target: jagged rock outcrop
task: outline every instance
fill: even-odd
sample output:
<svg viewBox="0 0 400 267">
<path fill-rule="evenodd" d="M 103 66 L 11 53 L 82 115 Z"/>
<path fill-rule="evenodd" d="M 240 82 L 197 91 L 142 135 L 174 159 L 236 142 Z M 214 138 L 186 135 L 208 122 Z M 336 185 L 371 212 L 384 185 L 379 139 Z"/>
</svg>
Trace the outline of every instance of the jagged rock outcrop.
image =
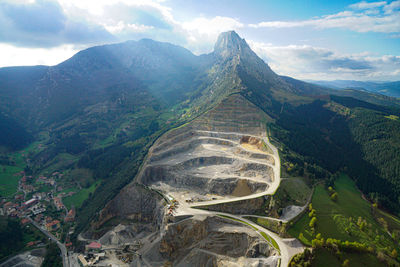
<svg viewBox="0 0 400 267">
<path fill-rule="evenodd" d="M 164 214 L 164 200 L 157 194 L 141 185 L 133 184 L 126 187 L 100 212 L 99 219 L 94 227 L 94 228 L 98 228 L 108 221 L 110 220 L 114 220 L 114 224 L 121 220 L 148 224 L 153 225 L 155 230 L 160 225 Z"/>
<path fill-rule="evenodd" d="M 160 243 L 159 248 L 161 255 L 174 265 L 181 266 L 207 266 L 207 264 L 212 264 L 209 266 L 223 266 L 222 262 L 229 262 L 234 259 L 243 261 L 245 267 L 251 263 L 258 262 L 262 266 L 275 266 L 277 262 L 272 261 L 270 265 L 265 263 L 267 258 L 277 254 L 277 253 L 258 233 L 242 224 L 238 223 L 218 217 L 210 217 L 196 216 L 196 217 L 174 224 L 170 224 L 165 234 Z"/>
<path fill-rule="evenodd" d="M 268 203 L 271 198 L 270 196 L 262 196 L 264 197 L 260 197 L 251 199 L 225 203 L 206 206 L 199 206 L 199 208 L 207 209 L 208 210 L 213 211 L 217 211 L 221 212 L 241 215 L 256 214 L 257 214 L 264 211 L 264 207 L 266 203 Z"/>
</svg>

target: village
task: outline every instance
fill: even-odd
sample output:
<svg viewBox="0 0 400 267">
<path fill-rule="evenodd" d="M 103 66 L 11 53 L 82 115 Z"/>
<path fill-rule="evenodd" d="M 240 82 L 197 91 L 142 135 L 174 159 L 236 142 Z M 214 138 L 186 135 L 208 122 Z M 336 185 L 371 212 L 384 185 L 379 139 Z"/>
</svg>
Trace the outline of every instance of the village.
<svg viewBox="0 0 400 267">
<path fill-rule="evenodd" d="M 62 201 L 62 197 L 71 196 L 75 192 L 62 193 L 62 187 L 57 184 L 57 180 L 62 179 L 63 173 L 55 172 L 48 177 L 41 175 L 36 178 L 32 176 L 25 175 L 24 170 L 15 174 L 13 176 L 20 176 L 17 193 L 11 198 L 4 198 L 0 200 L 0 215 L 7 216 L 20 219 L 21 226 L 24 226 L 32 220 L 38 224 L 43 229 L 51 233 L 59 240 L 64 242 L 66 247 L 73 246 L 69 239 L 69 235 L 73 233 L 73 225 L 71 224 L 64 228 L 63 225 L 74 222 L 76 213 L 74 207 L 68 210 Z M 51 189 L 46 192 L 40 190 L 38 185 L 44 185 Z M 30 241 L 27 245 L 28 247 L 40 243 L 39 241 Z"/>
<path fill-rule="evenodd" d="M 17 191 L 13 197 L 0 199 L 0 215 L 18 219 L 23 227 L 30 225 L 39 227 L 41 231 L 48 236 L 52 236 L 64 246 L 67 252 L 68 266 L 103 266 L 128 265 L 135 259 L 140 259 L 141 255 L 137 252 L 143 245 L 139 242 L 133 244 L 109 245 L 102 244 L 97 240 L 80 240 L 86 243 L 83 250 L 78 253 L 73 252 L 74 248 L 69 236 L 74 233 L 74 224 L 76 213 L 75 207 L 68 208 L 63 203 L 63 198 L 73 195 L 74 191 L 65 192 L 60 184 L 62 184 L 63 173 L 58 172 L 54 172 L 49 175 L 40 175 L 36 177 L 30 175 L 26 175 L 24 170 L 13 175 L 20 177 Z M 180 205 L 178 201 L 169 196 L 169 202 L 166 208 L 168 216 L 173 216 L 176 208 Z M 25 247 L 34 249 L 39 248 L 44 246 L 43 240 L 35 240 L 27 243 Z M 49 189 L 45 191 L 41 190 L 44 186 Z"/>
</svg>

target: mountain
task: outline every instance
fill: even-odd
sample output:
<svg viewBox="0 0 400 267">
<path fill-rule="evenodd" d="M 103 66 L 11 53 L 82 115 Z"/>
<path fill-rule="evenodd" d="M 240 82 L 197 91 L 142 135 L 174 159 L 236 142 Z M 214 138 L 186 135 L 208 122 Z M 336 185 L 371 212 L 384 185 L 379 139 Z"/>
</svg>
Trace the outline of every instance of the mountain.
<svg viewBox="0 0 400 267">
<path fill-rule="evenodd" d="M 33 127 L 45 126 L 53 122 L 62 120 L 74 113 L 81 112 L 83 106 L 91 105 L 105 100 L 114 94 L 119 94 L 124 90 L 128 92 L 137 88 L 143 88 L 154 96 L 163 96 L 165 102 L 174 104 L 179 95 L 184 95 L 182 90 L 191 91 L 186 85 L 195 79 L 197 69 L 202 64 L 188 50 L 166 43 L 160 43 L 145 39 L 137 42 L 130 41 L 125 43 L 90 48 L 80 52 L 68 60 L 52 67 L 39 66 L 35 67 L 2 68 L 0 72 L 0 85 L 2 97 L 2 105 L 7 106 L 17 119 Z M 9 96 L 10 88 L 17 89 Z M 9 102 L 8 99 L 19 102 Z M 41 121 L 36 121 L 39 117 Z"/>
<path fill-rule="evenodd" d="M 400 97 L 400 81 L 390 82 L 368 82 L 349 80 L 345 80 L 323 81 L 317 81 L 309 80 L 308 82 L 327 87 L 337 89 L 352 89 L 363 90 L 371 92 L 398 98 Z"/>
<path fill-rule="evenodd" d="M 139 253 L 156 266 L 166 264 L 179 265 L 212 264 L 218 262 L 230 265 L 244 255 L 242 265 L 277 265 L 277 254 L 286 265 L 294 254 L 303 250 L 303 245 L 311 245 L 297 235 L 288 241 L 278 235 L 289 236 L 293 218 L 299 216 L 302 224 L 310 215 L 301 216 L 311 198 L 312 187 L 323 190 L 321 183 L 334 190 L 344 174 L 349 176 L 363 193 L 365 198 L 374 203 L 374 217 L 384 208 L 395 214 L 400 213 L 400 153 L 400 111 L 398 99 L 356 90 L 336 90 L 278 75 L 250 49 L 246 41 L 233 31 L 220 33 L 212 53 L 197 56 L 182 47 L 146 39 L 90 48 L 55 66 L 0 68 L 0 136 L 0 164 L 3 169 L 0 180 L 17 179 L 13 172 L 21 171 L 37 180 L 30 183 L 37 191 L 51 190 L 37 177 L 52 177 L 61 189 L 57 192 L 68 209 L 76 208 L 77 216 L 72 239 L 77 248 L 85 238 L 98 240 L 112 247 L 126 243 L 144 244 Z M 351 242 L 364 242 L 373 248 L 370 256 L 384 255 L 388 264 L 397 260 L 389 254 L 396 248 L 397 224 L 381 227 L 382 221 L 368 215 L 349 231 L 338 227 L 336 233 L 323 232 L 325 239 L 333 238 Z M 1 195 L 12 201 L 16 188 L 0 186 Z M 353 219 L 334 215 L 329 223 L 345 225 Z M 321 241 L 316 232 L 318 228 L 307 229 L 303 236 Z M 258 215 L 269 219 L 262 224 L 273 232 L 260 228 L 258 217 L 248 218 L 242 215 Z M 322 245 L 316 255 L 330 254 Z M 368 216 L 368 230 L 359 230 Z M 384 240 L 376 240 L 368 233 L 378 233 Z M 132 264 L 146 264 L 139 256 Z M 355 256 L 350 247 L 346 255 Z M 343 244 L 339 247 L 346 250 L 349 245 Z M 54 211 L 51 216 L 64 216 Z M 338 204 L 343 207 L 340 194 Z M 194 201 L 198 211 L 191 206 Z M 387 236 L 388 230 L 394 238 Z"/>
</svg>

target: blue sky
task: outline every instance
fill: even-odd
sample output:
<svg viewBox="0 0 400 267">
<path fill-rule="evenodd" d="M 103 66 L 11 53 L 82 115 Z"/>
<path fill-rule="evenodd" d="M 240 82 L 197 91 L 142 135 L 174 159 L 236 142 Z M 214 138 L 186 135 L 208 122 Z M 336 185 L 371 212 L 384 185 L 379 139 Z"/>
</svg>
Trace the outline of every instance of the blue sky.
<svg viewBox="0 0 400 267">
<path fill-rule="evenodd" d="M 400 0 L 390 1 L 347 1 L 289 0 L 285 1 L 261 0 L 248 1 L 230 0 L 213 1 L 209 0 L 49 0 L 0 0 L 0 66 L 45 64 L 54 65 L 68 58 L 81 49 L 96 45 L 146 38 L 169 42 L 186 47 L 196 54 L 212 52 L 214 42 L 221 31 L 235 30 L 246 40 L 256 53 L 268 63 L 278 74 L 291 76 L 300 79 L 311 79 L 400 80 Z"/>
</svg>

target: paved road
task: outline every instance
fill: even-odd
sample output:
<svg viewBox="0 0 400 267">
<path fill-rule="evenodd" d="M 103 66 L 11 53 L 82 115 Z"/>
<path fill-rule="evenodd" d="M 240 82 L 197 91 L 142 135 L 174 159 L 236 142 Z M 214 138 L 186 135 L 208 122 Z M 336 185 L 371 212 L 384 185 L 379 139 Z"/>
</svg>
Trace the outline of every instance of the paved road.
<svg viewBox="0 0 400 267">
<path fill-rule="evenodd" d="M 60 242 L 59 242 L 57 238 L 49 232 L 41 227 L 41 226 L 34 221 L 29 217 L 28 218 L 33 225 L 37 228 L 44 234 L 54 242 L 56 242 L 57 246 L 60 248 L 62 255 L 63 263 L 63 267 L 70 267 L 69 260 L 66 247 Z"/>
</svg>

